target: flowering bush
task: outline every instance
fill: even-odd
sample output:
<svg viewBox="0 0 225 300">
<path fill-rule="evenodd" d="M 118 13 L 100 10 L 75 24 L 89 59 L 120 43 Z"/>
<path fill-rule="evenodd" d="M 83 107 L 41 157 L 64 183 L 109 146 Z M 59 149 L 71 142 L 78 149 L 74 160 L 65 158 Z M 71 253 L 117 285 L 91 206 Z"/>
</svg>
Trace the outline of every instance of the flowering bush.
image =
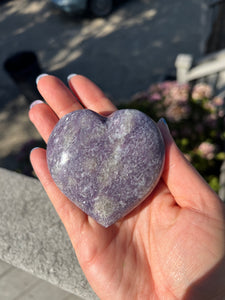
<svg viewBox="0 0 225 300">
<path fill-rule="evenodd" d="M 185 155 L 188 160 L 194 165 L 215 191 L 219 190 L 219 180 L 220 166 L 223 159 L 225 159 L 224 144 L 225 135 L 224 124 L 224 113 L 223 100 L 217 97 L 213 97 L 211 87 L 203 83 L 197 84 L 193 87 L 187 84 L 179 84 L 175 81 L 168 81 L 152 85 L 147 91 L 136 94 L 130 103 L 122 107 L 139 109 L 147 114 L 157 122 L 161 117 L 166 118 L 171 132 L 178 146 Z"/>
</svg>

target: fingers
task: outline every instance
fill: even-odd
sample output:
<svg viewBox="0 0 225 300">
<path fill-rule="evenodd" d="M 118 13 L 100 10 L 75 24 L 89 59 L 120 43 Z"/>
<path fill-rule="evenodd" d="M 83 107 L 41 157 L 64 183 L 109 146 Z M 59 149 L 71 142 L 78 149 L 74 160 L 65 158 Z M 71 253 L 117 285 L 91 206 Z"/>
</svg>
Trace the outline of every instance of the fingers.
<svg viewBox="0 0 225 300">
<path fill-rule="evenodd" d="M 85 107 L 94 111 L 95 111 L 100 114 L 107 115 L 111 113 L 116 110 L 116 108 L 113 104 L 105 95 L 92 81 L 85 77 L 80 75 L 72 75 L 70 76 L 69 77 L 69 85 L 71 89 L 76 96 L 83 105 Z"/>
<path fill-rule="evenodd" d="M 46 155 L 46 150 L 39 148 L 32 150 L 30 155 L 30 159 L 34 170 L 36 174 L 43 186 L 57 212 L 63 223 L 72 241 L 75 239 L 77 234 L 79 234 L 80 230 L 83 225 L 87 220 L 87 216 L 60 191 L 54 182 L 51 176 L 47 166 Z"/>
<path fill-rule="evenodd" d="M 59 118 L 72 111 L 84 108 L 84 107 L 105 115 L 109 114 L 116 110 L 116 107 L 112 103 L 96 85 L 86 77 L 79 75 L 73 75 L 69 76 L 69 85 L 72 91 L 72 92 L 56 77 L 47 75 L 40 78 L 38 82 L 38 89 L 43 97 Z"/>
<path fill-rule="evenodd" d="M 41 94 L 48 104 L 35 105 L 30 109 L 29 116 L 30 119 L 46 142 L 47 142 L 52 131 L 58 120 L 66 114 L 85 107 L 105 115 L 110 113 L 116 110 L 116 107 L 111 102 L 97 86 L 85 77 L 80 75 L 70 76 L 69 84 L 71 89 L 73 90 L 73 94 L 57 77 L 51 76 L 46 74 L 45 76 L 41 75 L 38 80 L 38 88 Z"/>
<path fill-rule="evenodd" d="M 39 103 L 39 104 L 32 107 L 29 112 L 29 117 L 31 121 L 35 126 L 42 137 L 47 144 L 50 135 L 52 131 L 59 119 L 57 116 L 53 111 L 47 104 L 43 103 Z"/>
<path fill-rule="evenodd" d="M 75 110 L 82 109 L 82 105 L 78 102 L 76 98 L 69 89 L 65 86 L 61 80 L 54 76 L 47 75 L 40 78 L 37 83 L 38 89 L 42 96 L 59 118 L 63 117 L 66 114 L 71 112 Z"/>
<path fill-rule="evenodd" d="M 179 206 L 184 207 L 196 209 L 202 211 L 206 211 L 209 209 L 218 208 L 218 201 L 219 199 L 216 194 L 208 185 L 201 176 L 196 170 L 187 160 L 178 148 L 175 143 L 172 137 L 166 124 L 159 122 L 159 127 L 163 136 L 165 142 L 166 150 L 165 167 L 162 176 L 170 191 L 174 197 L 176 201 Z"/>
</svg>

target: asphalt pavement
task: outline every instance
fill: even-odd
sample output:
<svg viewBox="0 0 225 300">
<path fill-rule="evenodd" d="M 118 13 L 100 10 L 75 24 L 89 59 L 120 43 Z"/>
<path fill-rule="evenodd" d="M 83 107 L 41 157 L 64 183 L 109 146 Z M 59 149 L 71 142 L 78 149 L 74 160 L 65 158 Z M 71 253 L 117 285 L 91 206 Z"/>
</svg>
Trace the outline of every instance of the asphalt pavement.
<svg viewBox="0 0 225 300">
<path fill-rule="evenodd" d="M 0 154 L 0 166 L 12 169 L 14 163 L 11 158 L 27 141 L 39 137 L 28 120 L 27 115 L 29 104 L 21 94 L 16 85 L 3 68 L 5 60 L 15 53 L 26 50 L 31 50 L 36 54 L 43 72 L 58 76 L 66 83 L 67 76 L 72 73 L 76 73 L 86 75 L 100 86 L 115 104 L 130 100 L 134 94 L 147 88 L 150 84 L 160 80 L 166 75 L 174 72 L 174 62 L 178 53 L 191 53 L 196 59 L 202 55 L 207 31 L 206 25 L 210 23 L 205 12 L 204 1 L 194 0 L 127 0 L 116 8 L 110 16 L 104 19 L 100 18 L 95 19 L 84 16 L 67 16 L 54 7 L 49 0 L 13 0 L 9 1 L 3 0 L 0 4 L 0 79 L 0 137 L 1 141 Z"/>
</svg>

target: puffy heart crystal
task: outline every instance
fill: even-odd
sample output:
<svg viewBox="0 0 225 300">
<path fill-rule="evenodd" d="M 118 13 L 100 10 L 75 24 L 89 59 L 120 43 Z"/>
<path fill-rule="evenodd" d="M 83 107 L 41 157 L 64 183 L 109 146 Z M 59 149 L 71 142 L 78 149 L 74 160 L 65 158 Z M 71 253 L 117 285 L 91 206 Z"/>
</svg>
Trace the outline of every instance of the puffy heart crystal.
<svg viewBox="0 0 225 300">
<path fill-rule="evenodd" d="M 150 193 L 156 185 L 161 175 L 164 162 L 164 143 L 160 132 L 155 122 L 143 113 L 137 110 L 124 109 L 116 111 L 106 118 L 90 110 L 82 109 L 65 115 L 56 125 L 49 139 L 47 147 L 47 159 L 50 172 L 56 184 L 65 195 L 83 211 L 94 219 L 100 224 L 107 227 L 114 223 L 127 214 L 143 201 Z"/>
</svg>

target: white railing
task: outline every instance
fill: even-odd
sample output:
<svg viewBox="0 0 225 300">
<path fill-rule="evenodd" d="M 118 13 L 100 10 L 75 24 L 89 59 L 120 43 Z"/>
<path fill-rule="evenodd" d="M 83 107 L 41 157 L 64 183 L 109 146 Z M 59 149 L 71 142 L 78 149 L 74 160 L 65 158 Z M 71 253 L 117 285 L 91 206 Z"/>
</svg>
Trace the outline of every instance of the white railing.
<svg viewBox="0 0 225 300">
<path fill-rule="evenodd" d="M 197 61 L 194 67 L 193 64 L 193 57 L 189 54 L 179 54 L 176 59 L 175 64 L 177 81 L 180 83 L 184 83 L 205 78 L 214 75 L 218 75 L 223 81 L 218 88 L 220 88 L 223 84 L 225 87 L 225 50 L 223 50 L 206 56 Z"/>
</svg>

